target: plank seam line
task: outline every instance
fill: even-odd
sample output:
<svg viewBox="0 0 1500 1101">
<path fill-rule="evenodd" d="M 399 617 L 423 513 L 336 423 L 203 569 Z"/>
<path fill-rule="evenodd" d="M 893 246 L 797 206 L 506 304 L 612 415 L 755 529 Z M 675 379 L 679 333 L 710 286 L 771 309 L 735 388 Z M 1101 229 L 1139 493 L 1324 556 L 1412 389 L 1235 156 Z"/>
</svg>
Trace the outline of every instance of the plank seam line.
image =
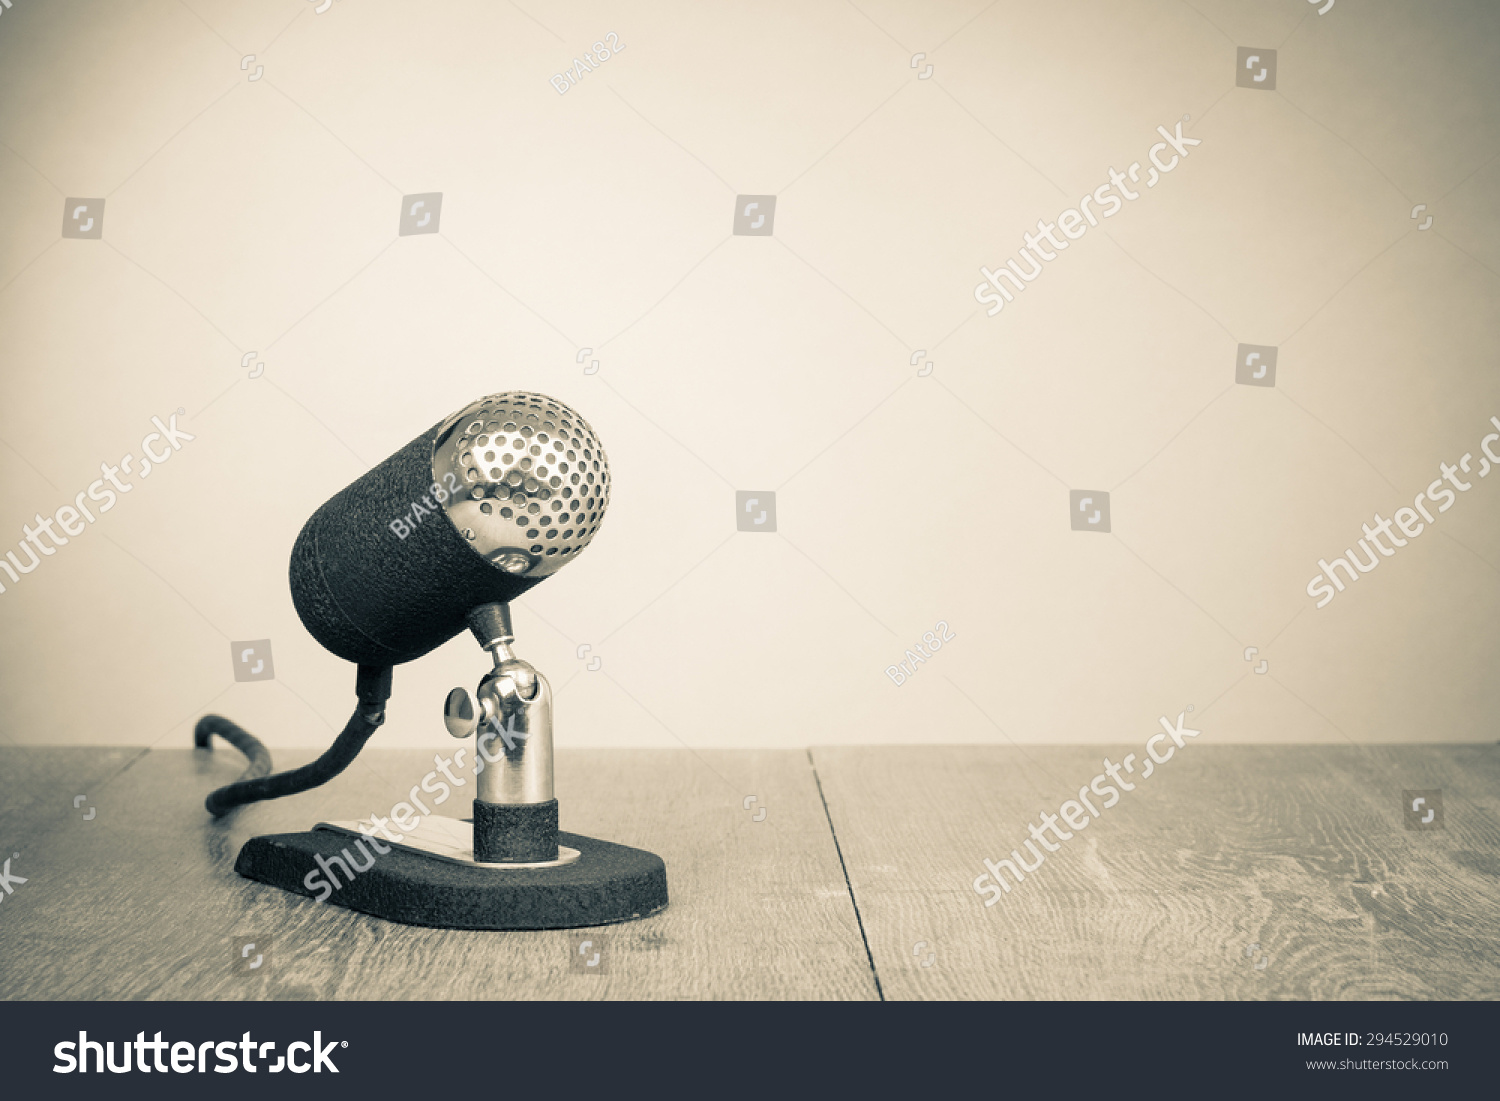
<svg viewBox="0 0 1500 1101">
<path fill-rule="evenodd" d="M 842 851 L 810 746 L 806 751 L 809 762 L 830 829 L 848 892 L 879 1000 L 885 1002 L 883 990 L 857 902 Z"/>
</svg>

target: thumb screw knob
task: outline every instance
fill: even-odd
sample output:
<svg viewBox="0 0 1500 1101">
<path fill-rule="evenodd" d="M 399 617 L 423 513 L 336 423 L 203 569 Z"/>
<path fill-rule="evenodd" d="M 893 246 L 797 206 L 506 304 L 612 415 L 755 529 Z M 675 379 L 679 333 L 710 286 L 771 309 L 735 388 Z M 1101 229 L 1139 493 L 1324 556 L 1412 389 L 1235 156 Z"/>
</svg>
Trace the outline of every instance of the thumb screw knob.
<svg viewBox="0 0 1500 1101">
<path fill-rule="evenodd" d="M 473 696 L 467 688 L 458 687 L 451 690 L 444 703 L 444 723 L 451 736 L 460 739 L 465 738 L 474 733 L 478 726 L 477 709 Z"/>
</svg>

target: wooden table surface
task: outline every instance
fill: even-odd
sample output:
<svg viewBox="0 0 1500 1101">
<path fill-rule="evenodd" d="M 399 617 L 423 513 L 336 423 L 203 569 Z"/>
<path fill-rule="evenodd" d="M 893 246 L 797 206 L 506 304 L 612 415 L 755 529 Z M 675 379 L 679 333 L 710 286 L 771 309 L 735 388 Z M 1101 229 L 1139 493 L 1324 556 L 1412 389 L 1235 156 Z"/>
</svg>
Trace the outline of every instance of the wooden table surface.
<svg viewBox="0 0 1500 1101">
<path fill-rule="evenodd" d="M 215 750 L 0 748 L 0 844 L 19 883 L 0 905 L 0 996 L 12 999 L 400 999 L 637 998 L 796 999 L 1494 999 L 1500 996 L 1500 746 L 1190 746 L 1074 837 L 995 905 L 986 908 L 971 881 L 1027 838 L 1026 827 L 1091 781 L 1107 752 L 1115 762 L 1140 747 L 853 747 L 805 750 L 558 750 L 557 781 L 563 829 L 652 850 L 666 860 L 672 905 L 657 917 L 598 930 L 519 933 L 445 931 L 395 925 L 238 878 L 231 865 L 247 837 L 388 812 L 433 766 L 431 751 L 371 749 L 325 788 L 248 808 L 217 824 L 201 808 L 204 794 L 237 776 L 244 761 L 222 743 Z M 1442 789 L 1444 829 L 1413 831 L 1402 822 L 1402 789 Z M 580 940 L 603 944 L 598 973 L 569 967 Z M 253 941 L 263 966 L 246 971 L 240 949 Z M 438 813 L 467 814 L 457 796 Z M 305 756 L 277 758 L 278 769 L 303 763 Z"/>
</svg>

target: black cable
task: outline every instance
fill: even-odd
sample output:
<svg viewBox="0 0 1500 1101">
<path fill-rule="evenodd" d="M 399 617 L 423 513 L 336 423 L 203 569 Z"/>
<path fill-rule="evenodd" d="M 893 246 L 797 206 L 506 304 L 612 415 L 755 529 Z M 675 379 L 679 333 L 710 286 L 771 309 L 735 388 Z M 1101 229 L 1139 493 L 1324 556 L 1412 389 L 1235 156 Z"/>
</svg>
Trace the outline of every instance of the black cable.
<svg viewBox="0 0 1500 1101">
<path fill-rule="evenodd" d="M 237 807 L 252 802 L 299 793 L 325 783 L 344 771 L 384 720 L 384 704 L 391 694 L 392 667 L 359 665 L 356 690 L 361 702 L 332 746 L 314 761 L 300 768 L 271 775 L 271 756 L 263 743 L 228 719 L 215 715 L 206 715 L 195 725 L 194 742 L 198 747 L 209 747 L 214 733 L 222 737 L 248 756 L 249 765 L 239 780 L 216 790 L 207 797 L 205 805 L 210 814 L 220 817 Z"/>
<path fill-rule="evenodd" d="M 213 734 L 222 737 L 246 756 L 249 763 L 237 782 L 242 782 L 268 775 L 272 770 L 272 759 L 268 750 L 261 741 L 229 719 L 209 713 L 199 720 L 194 729 L 194 744 L 200 748 L 210 748 Z"/>
</svg>

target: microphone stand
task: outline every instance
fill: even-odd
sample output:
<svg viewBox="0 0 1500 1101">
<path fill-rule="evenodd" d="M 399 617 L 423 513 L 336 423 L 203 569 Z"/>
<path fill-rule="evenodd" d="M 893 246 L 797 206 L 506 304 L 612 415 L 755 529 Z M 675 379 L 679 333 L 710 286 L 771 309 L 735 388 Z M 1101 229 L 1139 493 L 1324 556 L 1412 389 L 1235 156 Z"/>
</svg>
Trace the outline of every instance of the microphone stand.
<svg viewBox="0 0 1500 1101">
<path fill-rule="evenodd" d="M 468 615 L 469 628 L 494 664 L 473 693 L 455 687 L 444 702 L 444 725 L 455 738 L 475 736 L 475 795 L 471 822 L 429 814 L 396 841 L 382 842 L 356 822 L 319 822 L 311 831 L 252 837 L 239 852 L 234 871 L 249 879 L 396 922 L 439 928 L 502 930 L 553 929 L 605 925 L 651 915 L 668 905 L 665 864 L 647 851 L 560 831 L 553 777 L 552 696 L 547 679 L 513 652 L 514 635 L 508 604 L 491 603 L 478 606 Z M 356 683 L 360 704 L 333 746 L 311 765 L 271 776 L 270 755 L 255 737 L 221 716 L 204 716 L 195 729 L 195 744 L 206 747 L 217 733 L 245 752 L 251 763 L 243 778 L 212 793 L 206 803 L 217 817 L 247 803 L 306 791 L 340 774 L 384 720 L 384 705 L 391 693 L 391 666 L 360 666 Z"/>
<path fill-rule="evenodd" d="M 476 863 L 541 863 L 559 860 L 558 808 L 553 781 L 552 698 L 549 683 L 532 665 L 518 658 L 510 647 L 515 638 L 508 604 L 490 603 L 475 608 L 467 619 L 478 644 L 492 654 L 493 667 L 472 695 L 463 687 L 451 690 L 444 705 L 444 722 L 451 736 L 462 740 L 478 733 L 474 749 L 477 798 L 473 802 L 473 852 Z M 499 753 L 491 753 L 495 741 L 502 743 Z"/>
</svg>

